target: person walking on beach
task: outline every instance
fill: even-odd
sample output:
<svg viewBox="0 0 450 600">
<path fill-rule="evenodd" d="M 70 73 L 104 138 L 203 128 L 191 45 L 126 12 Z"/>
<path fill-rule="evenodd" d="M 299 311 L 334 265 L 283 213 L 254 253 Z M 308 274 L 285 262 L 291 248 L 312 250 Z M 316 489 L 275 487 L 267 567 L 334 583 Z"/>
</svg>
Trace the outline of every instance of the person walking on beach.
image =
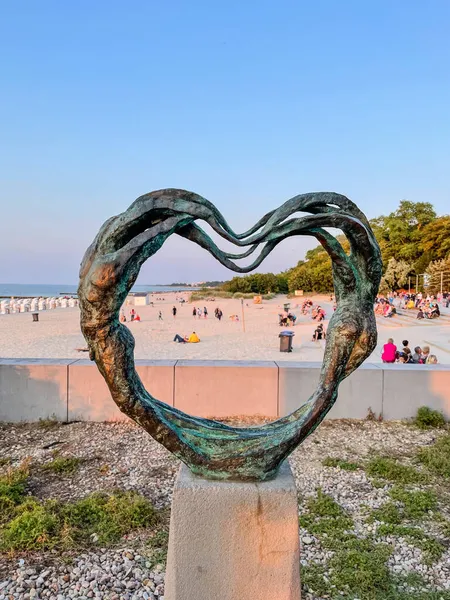
<svg viewBox="0 0 450 600">
<path fill-rule="evenodd" d="M 202 311 L 200 307 L 198 307 L 197 310 L 197 315 L 199 319 L 200 319 L 202 315 Z"/>
<path fill-rule="evenodd" d="M 163 320 L 163 316 L 161 311 L 159 311 L 158 320 L 162 321 Z"/>
<path fill-rule="evenodd" d="M 206 306 L 204 306 L 203 310 L 204 318 L 206 319 L 208 315 L 208 311 Z"/>
<path fill-rule="evenodd" d="M 177 313 L 177 309 L 176 306 L 173 306 L 172 311 L 173 317 L 176 318 Z"/>
<path fill-rule="evenodd" d="M 194 319 L 197 315 L 197 310 L 195 306 L 193 309 L 193 312 L 192 312 Z"/>
</svg>

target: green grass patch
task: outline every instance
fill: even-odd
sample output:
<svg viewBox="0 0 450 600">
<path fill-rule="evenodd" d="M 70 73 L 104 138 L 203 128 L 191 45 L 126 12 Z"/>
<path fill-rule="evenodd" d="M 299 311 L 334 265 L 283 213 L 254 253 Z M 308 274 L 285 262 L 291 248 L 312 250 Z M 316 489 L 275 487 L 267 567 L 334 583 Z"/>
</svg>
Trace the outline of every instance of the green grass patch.
<svg viewBox="0 0 450 600">
<path fill-rule="evenodd" d="M 50 462 L 42 465 L 42 470 L 46 471 L 50 471 L 57 474 L 70 474 L 75 472 L 83 462 L 83 459 L 76 457 L 56 457 Z"/>
<path fill-rule="evenodd" d="M 433 474 L 446 478 L 450 478 L 450 435 L 447 434 L 440 437 L 437 440 L 432 446 L 421 448 L 417 455 L 418 460 Z"/>
<path fill-rule="evenodd" d="M 363 598 L 367 600 L 384 600 L 392 589 L 394 584 L 386 563 L 393 550 L 385 544 L 376 544 L 370 540 L 358 538 L 354 536 L 348 536 L 339 541 L 335 539 L 334 554 L 326 566 L 314 564 L 301 568 L 302 584 L 317 596 L 331 598 Z"/>
<path fill-rule="evenodd" d="M 7 521 L 0 528 L 0 550 L 7 551 L 47 550 L 55 547 L 63 549 L 77 547 L 83 547 L 93 543 L 101 545 L 109 545 L 120 540 L 122 536 L 136 529 L 144 527 L 157 528 L 160 522 L 160 516 L 149 500 L 135 493 L 129 492 L 119 492 L 112 494 L 96 493 L 76 502 L 66 504 L 54 501 L 40 502 L 32 498 L 25 499 L 21 496 L 11 512 Z"/>
<path fill-rule="evenodd" d="M 382 523 L 395 524 L 399 524 L 403 521 L 403 516 L 396 504 L 392 502 L 387 502 L 380 507 L 372 511 L 369 518 L 369 522 L 377 521 Z"/>
<path fill-rule="evenodd" d="M 6 474 L 0 476 L 0 525 L 8 521 L 14 514 L 15 508 L 25 500 L 26 496 L 26 484 L 29 473 L 28 468 L 28 463 L 25 462 L 23 465 L 15 469 L 9 468 Z"/>
<path fill-rule="evenodd" d="M 327 467 L 338 468 L 348 471 L 356 471 L 361 467 L 357 463 L 351 462 L 345 460 L 340 458 L 327 457 L 322 461 L 322 465 Z"/>
<path fill-rule="evenodd" d="M 149 556 L 152 565 L 161 564 L 166 565 L 169 537 L 169 533 L 168 526 L 164 526 L 153 533 L 148 542 L 148 545 L 151 551 Z"/>
<path fill-rule="evenodd" d="M 418 409 L 417 414 L 413 422 L 415 426 L 421 429 L 440 428 L 444 427 L 446 423 L 445 419 L 442 413 L 438 411 L 431 409 L 427 406 L 423 406 Z"/>
<path fill-rule="evenodd" d="M 394 482 L 406 484 L 425 483 L 428 479 L 426 475 L 415 468 L 411 466 L 402 464 L 390 457 L 375 457 L 366 465 L 366 471 L 368 475 L 377 479 L 383 479 Z"/>
<path fill-rule="evenodd" d="M 338 536 L 342 536 L 345 531 L 353 528 L 353 521 L 345 512 L 343 508 L 330 496 L 325 494 L 320 488 L 316 498 L 310 498 L 307 502 L 308 513 L 300 515 L 299 520 L 300 525 L 313 535 L 325 535 L 331 538 Z"/>
<path fill-rule="evenodd" d="M 409 491 L 399 486 L 394 486 L 389 493 L 392 499 L 403 504 L 403 515 L 408 519 L 418 519 L 424 516 L 430 511 L 435 511 L 437 507 L 437 495 L 432 491 Z"/>
</svg>

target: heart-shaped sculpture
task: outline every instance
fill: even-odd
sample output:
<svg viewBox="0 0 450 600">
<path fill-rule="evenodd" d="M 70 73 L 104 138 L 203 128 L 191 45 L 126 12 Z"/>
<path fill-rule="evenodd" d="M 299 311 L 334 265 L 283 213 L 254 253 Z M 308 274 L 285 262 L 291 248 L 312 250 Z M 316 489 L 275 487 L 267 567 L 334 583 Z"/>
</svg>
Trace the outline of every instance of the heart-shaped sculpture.
<svg viewBox="0 0 450 600">
<path fill-rule="evenodd" d="M 141 196 L 123 213 L 106 221 L 85 254 L 80 271 L 79 295 L 81 312 L 81 328 L 88 345 L 91 359 L 95 361 L 109 388 L 113 399 L 120 409 L 181 460 L 195 473 L 212 479 L 264 480 L 275 476 L 281 463 L 320 423 L 336 401 L 339 384 L 368 357 L 376 346 L 377 334 L 373 306 L 380 282 L 382 267 L 380 250 L 366 217 L 353 202 L 341 195 L 329 192 L 298 195 L 263 217 L 248 232 L 235 234 L 215 206 L 197 194 L 180 189 L 166 189 Z M 314 235 L 331 256 L 337 308 L 330 320 L 319 384 L 314 394 L 291 415 L 261 427 L 236 428 L 211 420 L 192 417 L 152 397 L 145 389 L 135 370 L 134 359 L 134 338 L 127 327 L 119 323 L 119 312 L 145 261 L 159 250 L 167 238 L 175 233 L 199 244 L 231 270 L 243 273 L 253 270 L 286 237 L 297 235 Z M 222 237 L 238 246 L 251 246 L 245 253 L 232 254 L 221 251 L 210 237 L 196 224 L 197 219 L 205 221 Z M 346 254 L 339 242 L 323 227 L 340 228 L 349 240 L 350 253 Z M 249 256 L 260 244 L 264 245 L 259 255 L 249 267 L 239 267 L 232 261 Z M 311 214 L 296 218 L 288 218 L 299 211 Z"/>
</svg>

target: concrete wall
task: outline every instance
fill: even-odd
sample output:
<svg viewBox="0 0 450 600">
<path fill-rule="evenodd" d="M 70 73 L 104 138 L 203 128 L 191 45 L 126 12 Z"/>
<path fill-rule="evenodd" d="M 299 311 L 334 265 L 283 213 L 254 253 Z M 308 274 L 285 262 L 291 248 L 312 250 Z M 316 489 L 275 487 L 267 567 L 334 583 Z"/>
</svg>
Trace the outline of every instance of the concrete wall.
<svg viewBox="0 0 450 600">
<path fill-rule="evenodd" d="M 315 390 L 319 377 L 321 363 L 295 363 L 262 361 L 152 361 L 136 360 L 137 372 L 146 388 L 153 396 L 192 415 L 216 417 L 262 415 L 272 418 L 289 414 L 297 409 Z M 98 421 L 127 419 L 112 400 L 108 389 L 95 364 L 87 360 L 11 359 L 0 359 L 0 421 L 32 421 L 53 417 L 61 421 L 84 420 Z M 413 417 L 419 407 L 425 405 L 441 411 L 450 421 L 450 365 L 403 365 L 365 364 L 341 384 L 338 399 L 327 418 L 365 418 L 370 410 L 388 420 Z"/>
</svg>

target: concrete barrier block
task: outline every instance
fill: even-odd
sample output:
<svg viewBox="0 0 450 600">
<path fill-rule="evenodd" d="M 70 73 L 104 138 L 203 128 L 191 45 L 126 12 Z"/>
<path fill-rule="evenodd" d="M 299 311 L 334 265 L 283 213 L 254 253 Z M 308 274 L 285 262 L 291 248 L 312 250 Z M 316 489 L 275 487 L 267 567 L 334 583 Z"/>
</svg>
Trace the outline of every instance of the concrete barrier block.
<svg viewBox="0 0 450 600">
<path fill-rule="evenodd" d="M 340 419 L 344 418 L 363 419 L 367 416 L 370 408 L 376 415 L 382 414 L 383 372 L 381 368 L 373 364 L 364 364 L 341 383 L 337 401 L 326 417 L 328 419 Z M 283 363 L 278 363 L 279 371 L 279 416 L 285 416 L 293 412 L 308 400 L 316 389 L 319 379 L 321 363 Z"/>
<path fill-rule="evenodd" d="M 275 363 L 270 361 L 186 361 L 180 360 L 175 367 L 175 407 L 193 416 L 206 417 L 215 417 L 246 416 L 259 414 L 271 417 L 277 417 L 278 375 L 278 369 Z"/>
<path fill-rule="evenodd" d="M 427 406 L 435 410 L 442 411 L 446 419 L 450 421 L 450 369 L 448 365 L 395 364 L 391 365 L 385 364 L 383 368 L 384 377 L 383 406 L 383 416 L 385 420 L 397 420 L 414 417 L 421 406 Z"/>
<path fill-rule="evenodd" d="M 165 595 L 166 600 L 300 600 L 300 560 L 297 491 L 294 479 L 287 461 L 282 465 L 278 474 L 273 480 L 261 482 L 215 481 L 196 477 L 183 464 L 174 487 L 171 512 Z"/>
<path fill-rule="evenodd" d="M 30 422 L 48 418 L 54 418 L 61 421 L 67 421 L 67 400 L 68 366 L 73 361 L 69 359 L 47 359 L 43 360 L 35 359 L 0 359 L 0 421 L 11 422 Z"/>
<path fill-rule="evenodd" d="M 68 401 L 68 421 L 76 420 L 97 421 L 115 421 L 128 420 L 127 416 L 121 412 L 113 400 L 106 384 L 95 363 L 88 360 L 79 360 L 69 366 Z M 173 407 L 174 373 L 174 368 L 176 361 L 163 360 L 159 361 L 136 360 L 136 370 L 143 384 L 151 395 Z"/>
</svg>

